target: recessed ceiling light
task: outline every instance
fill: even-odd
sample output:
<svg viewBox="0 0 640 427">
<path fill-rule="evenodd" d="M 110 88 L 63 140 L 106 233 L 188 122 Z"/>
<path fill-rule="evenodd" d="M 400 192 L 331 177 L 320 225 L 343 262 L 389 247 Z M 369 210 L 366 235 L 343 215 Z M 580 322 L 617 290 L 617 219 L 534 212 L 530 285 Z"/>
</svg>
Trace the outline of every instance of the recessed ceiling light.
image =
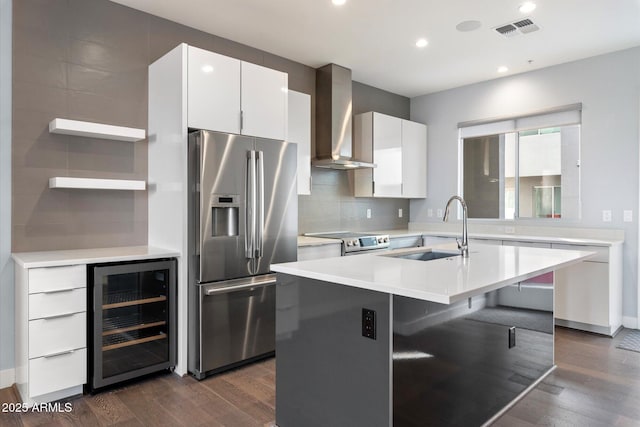
<svg viewBox="0 0 640 427">
<path fill-rule="evenodd" d="M 428 41 L 424 38 L 421 38 L 416 41 L 415 45 L 420 48 L 426 47 L 428 45 Z"/>
<path fill-rule="evenodd" d="M 497 70 L 498 73 L 506 73 L 508 70 L 509 69 L 505 66 L 500 66 Z"/>
<path fill-rule="evenodd" d="M 214 67 L 210 65 L 205 65 L 200 69 L 205 73 L 210 73 L 214 71 Z"/>
<path fill-rule="evenodd" d="M 337 6 L 340 6 L 345 4 L 346 2 L 346 0 L 332 0 L 332 3 Z"/>
<path fill-rule="evenodd" d="M 523 3 L 519 8 L 519 11 L 522 13 L 529 13 L 536 9 L 536 4 L 533 2 L 529 2 L 531 1 Z"/>
</svg>

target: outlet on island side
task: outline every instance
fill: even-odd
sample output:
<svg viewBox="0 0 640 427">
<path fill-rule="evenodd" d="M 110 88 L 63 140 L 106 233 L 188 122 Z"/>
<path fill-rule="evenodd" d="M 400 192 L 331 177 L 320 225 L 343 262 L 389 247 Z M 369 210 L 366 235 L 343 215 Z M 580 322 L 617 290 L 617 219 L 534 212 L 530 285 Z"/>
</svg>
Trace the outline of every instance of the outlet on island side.
<svg viewBox="0 0 640 427">
<path fill-rule="evenodd" d="M 362 336 L 368 338 L 376 340 L 376 313 L 374 310 L 363 308 L 362 311 Z"/>
</svg>

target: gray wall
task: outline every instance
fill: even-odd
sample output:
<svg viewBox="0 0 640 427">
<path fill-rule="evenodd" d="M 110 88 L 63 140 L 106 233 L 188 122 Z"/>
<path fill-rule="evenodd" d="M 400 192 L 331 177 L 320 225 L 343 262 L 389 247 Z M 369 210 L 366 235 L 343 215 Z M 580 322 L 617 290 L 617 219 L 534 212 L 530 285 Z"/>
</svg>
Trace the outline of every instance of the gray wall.
<svg viewBox="0 0 640 427">
<path fill-rule="evenodd" d="M 147 192 L 61 190 L 48 188 L 48 178 L 54 176 L 99 177 L 125 179 L 147 179 L 147 142 L 130 143 L 48 134 L 48 121 L 57 117 L 143 128 L 147 128 L 147 68 L 150 63 L 182 42 L 289 73 L 289 84 L 292 89 L 314 95 L 315 70 L 311 68 L 259 50 L 208 34 L 104 0 L 77 0 L 51 1 L 21 0 L 14 4 L 13 153 L 13 252 L 147 244 Z"/>
<path fill-rule="evenodd" d="M 11 45 L 11 22 L 12 0 L 0 0 L 0 371 L 13 367 L 14 363 L 13 345 L 6 345 L 13 342 L 13 287 L 13 265 L 10 258 L 11 252 Z"/>
<path fill-rule="evenodd" d="M 409 216 L 409 201 L 401 199 L 354 198 L 353 179 L 351 172 L 312 168 L 312 190 L 310 196 L 299 196 L 299 233 L 335 231 L 340 230 L 360 231 L 407 228 Z M 410 100 L 407 98 L 353 81 L 353 114 L 374 111 L 402 118 L 409 119 Z M 366 219 L 366 211 L 369 207 L 372 212 L 372 218 Z M 403 218 L 398 218 L 398 208 L 403 208 Z"/>
<path fill-rule="evenodd" d="M 522 114 L 544 108 L 582 102 L 581 153 L 582 219 L 538 222 L 522 220 L 518 222 L 529 225 L 540 224 L 546 226 L 572 226 L 584 228 L 615 228 L 625 230 L 623 312 L 626 317 L 637 317 L 638 211 L 639 149 L 640 47 L 481 83 L 414 98 L 411 101 L 411 119 L 428 124 L 428 199 L 411 201 L 411 222 L 439 221 L 436 217 L 429 218 L 426 210 L 443 208 L 448 197 L 457 192 L 458 122 L 515 114 Z M 631 224 L 622 221 L 623 210 L 634 210 L 634 220 Z M 613 211 L 613 222 L 602 223 L 602 212 L 605 208 Z"/>
<path fill-rule="evenodd" d="M 179 43 L 185 43 L 286 72 L 291 89 L 311 95 L 312 109 L 315 103 L 315 69 L 266 52 L 103 0 L 22 0 L 14 2 L 12 27 L 11 0 L 0 0 L 2 27 L 0 46 L 0 86 L 2 93 L 0 108 L 0 340 L 0 370 L 13 367 L 13 279 L 10 252 L 135 245 L 147 243 L 147 196 L 145 192 L 54 190 L 48 189 L 48 178 L 54 176 L 99 177 L 125 179 L 147 179 L 147 142 L 129 143 L 48 134 L 48 122 L 56 117 L 147 128 L 147 66 Z M 364 213 L 350 193 L 347 173 L 314 170 L 314 200 L 330 199 L 329 207 L 320 206 L 301 215 L 301 233 L 305 223 L 316 224 L 329 210 L 331 219 L 315 232 L 342 227 L 341 214 L 348 215 L 343 226 L 354 229 L 402 227 L 407 225 L 409 202 L 377 199 L 368 202 L 374 213 L 374 219 L 361 224 Z M 408 118 L 410 101 L 406 98 L 354 83 L 354 112 L 373 110 Z M 397 207 L 404 208 L 404 219 L 389 221 Z M 14 103 L 9 96 L 12 86 Z"/>
</svg>

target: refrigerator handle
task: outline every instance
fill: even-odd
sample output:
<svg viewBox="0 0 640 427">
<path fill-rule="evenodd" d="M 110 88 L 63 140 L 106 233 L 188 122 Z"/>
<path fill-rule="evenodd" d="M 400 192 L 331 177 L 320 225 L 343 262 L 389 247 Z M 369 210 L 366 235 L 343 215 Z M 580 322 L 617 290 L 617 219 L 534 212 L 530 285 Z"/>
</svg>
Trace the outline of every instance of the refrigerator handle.
<svg viewBox="0 0 640 427">
<path fill-rule="evenodd" d="M 256 221 L 255 217 L 256 197 L 256 153 L 253 149 L 247 152 L 247 167 L 246 190 L 245 217 L 245 257 L 252 260 L 255 256 L 255 243 Z"/>
<path fill-rule="evenodd" d="M 257 209 L 258 209 L 256 221 L 257 225 L 256 235 L 256 252 L 255 254 L 256 258 L 261 258 L 263 254 L 263 245 L 264 223 L 264 160 L 263 162 L 264 154 L 262 151 L 257 151 L 257 192 L 258 190 L 257 200 L 258 204 Z"/>
</svg>

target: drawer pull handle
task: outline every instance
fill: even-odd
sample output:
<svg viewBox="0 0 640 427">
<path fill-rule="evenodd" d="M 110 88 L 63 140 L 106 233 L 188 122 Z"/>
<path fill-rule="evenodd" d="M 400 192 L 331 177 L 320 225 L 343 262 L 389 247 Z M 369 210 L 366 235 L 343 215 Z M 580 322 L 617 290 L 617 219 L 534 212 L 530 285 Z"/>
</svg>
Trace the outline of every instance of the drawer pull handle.
<svg viewBox="0 0 640 427">
<path fill-rule="evenodd" d="M 51 358 L 68 354 L 74 353 L 77 350 L 70 350 L 68 351 L 60 352 L 47 355 L 43 356 L 45 358 Z"/>
<path fill-rule="evenodd" d="M 72 316 L 78 313 L 68 313 L 64 314 L 56 315 L 44 317 L 43 320 L 49 320 Z"/>
<path fill-rule="evenodd" d="M 66 288 L 64 289 L 45 291 L 41 293 L 48 294 L 53 294 L 58 293 L 71 292 L 75 290 L 75 288 Z"/>
</svg>

